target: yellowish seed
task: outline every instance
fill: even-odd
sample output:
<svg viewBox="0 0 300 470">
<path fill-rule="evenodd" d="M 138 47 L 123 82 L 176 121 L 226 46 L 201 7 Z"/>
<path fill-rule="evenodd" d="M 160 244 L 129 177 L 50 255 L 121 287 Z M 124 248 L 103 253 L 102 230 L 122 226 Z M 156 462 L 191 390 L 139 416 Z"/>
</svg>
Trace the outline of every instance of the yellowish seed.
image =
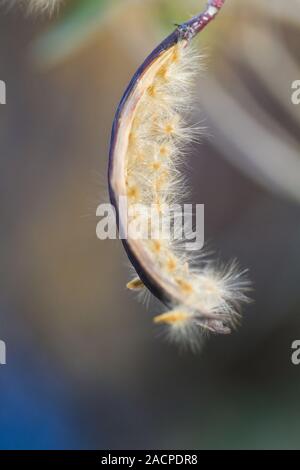
<svg viewBox="0 0 300 470">
<path fill-rule="evenodd" d="M 128 283 L 126 287 L 130 290 L 137 291 L 135 290 L 140 290 L 144 288 L 144 284 L 143 283 L 140 279 L 141 278 L 137 277 L 129 282 Z"/>
<path fill-rule="evenodd" d="M 155 171 L 159 171 L 161 167 L 161 163 L 159 162 L 154 162 L 151 164 L 151 168 Z"/>
<path fill-rule="evenodd" d="M 176 261 L 175 257 L 170 257 L 167 261 L 166 267 L 169 272 L 174 272 L 176 270 L 177 266 L 177 259 Z"/>
<path fill-rule="evenodd" d="M 139 196 L 139 191 L 137 187 L 136 186 L 132 186 L 128 188 L 128 190 L 127 194 L 128 198 L 132 199 L 137 200 Z"/>
<path fill-rule="evenodd" d="M 162 157 L 168 157 L 170 154 L 170 150 L 167 146 L 163 145 L 162 145 L 159 150 L 159 155 Z"/>
<path fill-rule="evenodd" d="M 175 134 L 174 133 L 175 129 L 173 125 L 171 123 L 167 123 L 164 128 L 165 133 L 169 135 Z"/>
<path fill-rule="evenodd" d="M 157 78 L 162 80 L 166 80 L 167 78 L 168 69 L 167 65 L 163 65 L 159 70 L 157 74 Z"/>
<path fill-rule="evenodd" d="M 158 240 L 155 240 L 153 241 L 152 242 L 153 251 L 157 253 L 159 253 L 160 252 L 162 247 L 162 243 Z"/>
<path fill-rule="evenodd" d="M 147 92 L 149 96 L 153 98 L 156 97 L 157 93 L 157 89 L 155 85 L 151 84 L 153 85 L 151 85 L 147 88 Z"/>
<path fill-rule="evenodd" d="M 183 323 L 188 319 L 188 314 L 184 312 L 178 311 L 171 311 L 155 317 L 154 319 L 154 323 L 157 324 L 167 324 L 172 325 L 176 324 Z"/>
<path fill-rule="evenodd" d="M 180 59 L 180 53 L 178 47 L 175 47 L 173 52 L 171 56 L 171 63 L 178 63 Z"/>
<path fill-rule="evenodd" d="M 192 284 L 181 278 L 177 278 L 176 281 L 176 282 L 182 291 L 182 292 L 186 294 L 190 294 L 194 291 L 193 290 Z"/>
<path fill-rule="evenodd" d="M 137 137 L 135 132 L 133 131 L 131 131 L 129 135 L 129 139 L 128 140 L 129 146 L 131 146 L 131 147 L 135 145 L 136 145 L 137 141 Z"/>
</svg>

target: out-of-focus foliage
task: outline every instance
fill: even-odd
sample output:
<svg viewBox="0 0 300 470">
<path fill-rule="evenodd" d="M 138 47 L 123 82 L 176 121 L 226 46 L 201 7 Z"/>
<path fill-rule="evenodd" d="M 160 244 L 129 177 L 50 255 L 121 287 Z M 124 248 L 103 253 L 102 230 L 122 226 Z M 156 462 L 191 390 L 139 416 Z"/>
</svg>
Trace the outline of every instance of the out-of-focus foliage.
<svg viewBox="0 0 300 470">
<path fill-rule="evenodd" d="M 291 102 L 292 82 L 299 76 L 299 67 L 300 57 L 298 43 L 300 31 L 300 4 L 298 0 L 291 0 L 288 5 L 280 0 L 265 2 L 255 0 L 247 3 L 228 2 L 228 28 L 220 33 L 217 40 L 217 49 L 214 56 L 215 68 L 201 97 L 202 104 L 220 138 L 222 154 L 228 158 L 246 174 L 270 189 L 278 192 L 300 203 L 300 109 Z"/>
<path fill-rule="evenodd" d="M 103 28 L 103 23 L 117 6 L 122 3 L 122 0 L 71 0 L 62 14 L 62 18 L 56 21 L 54 25 L 38 39 L 34 48 L 37 58 L 39 62 L 48 64 L 60 61 L 64 59 L 71 53 L 79 48 L 96 32 Z"/>
<path fill-rule="evenodd" d="M 236 1 L 228 2 L 222 13 L 226 19 L 226 29 L 219 33 L 209 31 L 205 41 L 209 45 L 209 36 L 214 36 L 214 48 L 210 46 L 210 62 L 218 66 L 218 73 L 213 73 L 206 85 L 205 93 L 201 93 L 200 101 L 215 131 L 222 133 L 222 154 L 250 177 L 271 189 L 300 202 L 300 180 L 299 135 L 300 119 L 298 109 L 290 103 L 291 88 L 287 85 L 297 78 L 299 67 L 299 57 L 297 57 L 297 39 L 300 27 L 300 7 L 299 0 L 289 0 L 289 9 L 282 0 L 268 2 L 254 1 L 240 4 Z M 75 52 L 89 41 L 95 33 L 99 33 L 111 26 L 122 42 L 135 52 L 139 39 L 124 18 L 129 10 L 137 10 L 137 28 L 143 36 L 143 24 L 147 20 L 158 33 L 152 36 L 153 43 L 172 29 L 172 23 L 180 22 L 200 10 L 199 1 L 193 0 L 97 0 L 70 0 L 65 10 L 51 28 L 37 39 L 34 49 L 38 62 L 45 64 L 56 64 Z M 138 11 L 147 8 L 147 17 L 140 16 Z M 144 41 L 147 36 L 151 45 L 149 30 L 145 27 Z M 284 68 L 278 63 L 279 57 L 284 57 Z M 282 126 L 282 119 L 288 115 L 288 119 Z M 276 106 L 275 113 L 272 105 L 272 101 Z M 230 120 L 226 119 L 227 114 L 231 116 Z"/>
<path fill-rule="evenodd" d="M 183 2 L 178 0 L 129 0 L 69 0 L 65 9 L 61 11 L 60 18 L 57 19 L 52 26 L 37 39 L 34 50 L 38 60 L 42 63 L 51 64 L 57 63 L 65 59 L 71 54 L 88 43 L 95 34 L 106 30 L 107 23 L 113 28 L 117 25 L 118 32 L 125 32 L 130 45 L 130 36 L 132 32 L 124 17 L 127 11 L 135 9 L 140 10 L 148 9 L 147 19 L 149 23 L 155 22 L 158 29 L 169 32 L 176 22 L 182 22 L 184 18 L 188 15 L 192 16 L 191 11 L 194 13 L 199 10 L 199 3 L 194 0 L 186 0 Z M 137 22 L 144 21 L 137 14 Z M 137 23 L 136 28 L 140 27 Z"/>
</svg>

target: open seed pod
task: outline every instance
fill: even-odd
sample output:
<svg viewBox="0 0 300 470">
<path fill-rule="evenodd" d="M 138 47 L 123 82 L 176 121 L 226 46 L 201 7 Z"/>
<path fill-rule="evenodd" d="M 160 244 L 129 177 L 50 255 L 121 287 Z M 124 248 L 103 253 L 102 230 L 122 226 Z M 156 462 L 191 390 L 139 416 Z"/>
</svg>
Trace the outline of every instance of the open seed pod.
<svg viewBox="0 0 300 470">
<path fill-rule="evenodd" d="M 111 201 L 117 212 L 119 228 L 127 254 L 138 275 L 127 286 L 133 290 L 141 290 L 144 286 L 170 309 L 154 319 L 155 323 L 167 325 L 172 338 L 188 342 L 194 348 L 205 330 L 227 335 L 236 322 L 240 303 L 247 300 L 245 293 L 247 282 L 233 264 L 227 269 L 216 268 L 212 263 L 205 262 L 194 268 L 190 254 L 183 252 L 180 244 L 160 233 L 159 237 L 132 237 L 128 231 L 129 218 L 146 219 L 145 227 L 154 222 L 148 220 L 147 209 L 153 206 L 158 219 L 166 217 L 165 210 L 180 201 L 185 185 L 179 173 L 179 164 L 185 160 L 184 148 L 195 136 L 195 129 L 187 124 L 187 114 L 193 102 L 192 87 L 200 62 L 197 50 L 192 47 L 192 39 L 213 19 L 224 4 L 224 0 L 211 0 L 204 12 L 181 25 L 153 51 L 133 77 L 120 103 L 114 122 L 111 142 L 109 172 L 109 188 Z M 137 204 L 146 210 L 136 213 L 134 208 Z M 121 199 L 126 201 L 126 205 L 120 203 Z"/>
</svg>

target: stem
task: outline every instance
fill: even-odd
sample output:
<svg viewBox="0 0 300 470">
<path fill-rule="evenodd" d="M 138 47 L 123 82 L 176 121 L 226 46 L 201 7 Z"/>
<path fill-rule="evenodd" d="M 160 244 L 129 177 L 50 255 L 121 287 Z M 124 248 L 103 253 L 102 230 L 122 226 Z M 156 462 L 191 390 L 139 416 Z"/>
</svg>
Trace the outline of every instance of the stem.
<svg viewBox="0 0 300 470">
<path fill-rule="evenodd" d="M 198 15 L 194 17 L 189 21 L 181 25 L 179 28 L 183 38 L 189 40 L 193 39 L 196 35 L 204 29 L 217 15 L 222 8 L 226 0 L 209 0 L 206 8 L 203 12 Z"/>
</svg>

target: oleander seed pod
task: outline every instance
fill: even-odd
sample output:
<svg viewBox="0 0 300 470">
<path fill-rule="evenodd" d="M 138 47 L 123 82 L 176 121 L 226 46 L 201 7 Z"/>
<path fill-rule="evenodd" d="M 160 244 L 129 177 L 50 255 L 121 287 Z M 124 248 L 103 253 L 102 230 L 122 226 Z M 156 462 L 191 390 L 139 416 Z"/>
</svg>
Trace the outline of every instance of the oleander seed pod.
<svg viewBox="0 0 300 470">
<path fill-rule="evenodd" d="M 184 148 L 195 136 L 195 129 L 187 124 L 186 115 L 192 104 L 192 87 L 201 62 L 198 54 L 191 41 L 217 14 L 226 0 L 210 0 L 204 12 L 181 25 L 156 48 L 135 73 L 120 103 L 114 120 L 111 139 L 108 174 L 110 199 L 116 210 L 119 231 L 126 231 L 128 210 L 137 203 L 147 208 L 154 204 L 162 215 L 164 208 L 180 201 L 184 187 L 178 168 L 185 159 Z M 182 341 L 196 349 L 205 331 L 222 334 L 229 334 L 239 318 L 240 303 L 247 301 L 248 282 L 243 272 L 239 272 L 235 262 L 226 268 L 203 261 L 196 266 L 190 254 L 182 251 L 182 246 L 172 239 L 136 239 L 129 235 L 122 240 L 129 259 L 138 275 L 126 285 L 130 290 L 137 291 L 147 289 L 166 306 L 167 311 L 154 318 L 154 324 L 165 326 L 171 338 L 178 342 Z M 126 198 L 128 207 L 124 209 L 119 204 L 119 198 Z"/>
</svg>

